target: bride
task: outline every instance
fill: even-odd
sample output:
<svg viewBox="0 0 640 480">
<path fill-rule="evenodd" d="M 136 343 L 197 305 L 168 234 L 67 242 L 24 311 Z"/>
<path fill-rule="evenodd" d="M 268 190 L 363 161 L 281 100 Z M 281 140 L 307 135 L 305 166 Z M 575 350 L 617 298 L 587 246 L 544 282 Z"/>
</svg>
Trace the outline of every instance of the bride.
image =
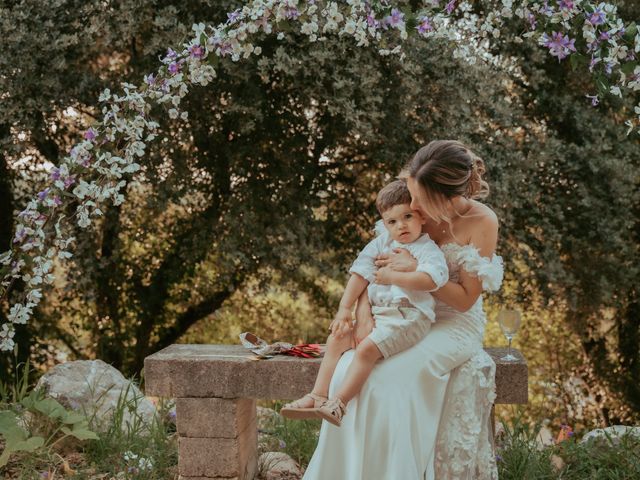
<svg viewBox="0 0 640 480">
<path fill-rule="evenodd" d="M 482 178 L 485 163 L 459 141 L 441 140 L 432 142 L 418 150 L 404 171 L 412 198 L 412 208 L 419 210 L 429 219 L 423 230 L 442 248 L 450 271 L 450 281 L 436 293 L 436 322 L 423 340 L 412 348 L 378 363 L 359 395 L 350 402 L 340 428 L 323 421 L 317 447 L 303 478 L 309 480 L 350 480 L 495 479 L 497 474 L 489 430 L 489 413 L 493 399 L 495 366 L 481 348 L 486 320 L 482 304 L 482 290 L 497 290 L 502 280 L 502 258 L 494 254 L 498 236 L 498 221 L 494 212 L 479 201 L 488 194 L 488 185 Z M 405 249 L 378 258 L 377 267 L 405 271 L 414 271 L 417 263 Z M 354 336 L 358 343 L 371 331 L 373 320 L 365 292 L 358 303 Z M 341 357 L 330 386 L 329 397 L 337 390 L 352 359 L 354 350 L 350 350 Z"/>
</svg>

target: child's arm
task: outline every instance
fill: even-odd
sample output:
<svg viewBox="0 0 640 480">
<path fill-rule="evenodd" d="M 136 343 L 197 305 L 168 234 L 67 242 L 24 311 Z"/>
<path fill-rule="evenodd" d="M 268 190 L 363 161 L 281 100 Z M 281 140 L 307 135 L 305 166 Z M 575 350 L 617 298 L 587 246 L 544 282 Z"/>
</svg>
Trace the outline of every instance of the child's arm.
<svg viewBox="0 0 640 480">
<path fill-rule="evenodd" d="M 370 283 L 366 279 L 355 273 L 351 275 L 344 292 L 337 312 L 330 326 L 333 335 L 339 338 L 346 334 L 351 330 L 352 310 L 355 303 L 360 296 Z"/>
</svg>

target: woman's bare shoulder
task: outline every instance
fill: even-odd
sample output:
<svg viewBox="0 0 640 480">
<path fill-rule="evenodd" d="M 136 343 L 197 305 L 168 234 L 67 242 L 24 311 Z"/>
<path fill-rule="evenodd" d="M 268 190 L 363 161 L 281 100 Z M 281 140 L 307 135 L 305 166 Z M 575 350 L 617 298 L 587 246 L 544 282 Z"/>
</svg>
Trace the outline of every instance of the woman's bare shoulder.
<svg viewBox="0 0 640 480">
<path fill-rule="evenodd" d="M 499 223 L 496 213 L 488 206 L 476 200 L 471 200 L 473 206 L 464 217 L 471 224 L 481 224 L 488 228 L 493 227 L 497 230 Z"/>
</svg>

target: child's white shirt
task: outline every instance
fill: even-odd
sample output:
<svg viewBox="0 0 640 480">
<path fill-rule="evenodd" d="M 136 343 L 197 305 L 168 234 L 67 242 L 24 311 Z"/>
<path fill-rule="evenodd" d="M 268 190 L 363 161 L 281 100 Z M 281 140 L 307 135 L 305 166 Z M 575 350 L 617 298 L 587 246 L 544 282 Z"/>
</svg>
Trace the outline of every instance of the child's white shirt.
<svg viewBox="0 0 640 480">
<path fill-rule="evenodd" d="M 437 245 L 427 234 L 422 234 L 416 241 L 409 243 L 402 243 L 392 240 L 386 228 L 379 222 L 376 226 L 376 232 L 380 234 L 367 244 L 350 267 L 349 272 L 360 275 L 368 281 L 368 296 L 372 305 L 381 306 L 390 306 L 403 303 L 402 301 L 406 300 L 419 310 L 433 322 L 435 321 L 435 300 L 429 292 L 437 290 L 447 283 L 449 276 L 446 260 L 443 253 Z M 435 288 L 429 291 L 405 289 L 395 285 L 383 285 L 375 283 L 375 273 L 378 268 L 374 263 L 377 256 L 383 253 L 389 253 L 396 248 L 406 248 L 418 262 L 416 271 L 429 274 L 435 284 Z"/>
</svg>

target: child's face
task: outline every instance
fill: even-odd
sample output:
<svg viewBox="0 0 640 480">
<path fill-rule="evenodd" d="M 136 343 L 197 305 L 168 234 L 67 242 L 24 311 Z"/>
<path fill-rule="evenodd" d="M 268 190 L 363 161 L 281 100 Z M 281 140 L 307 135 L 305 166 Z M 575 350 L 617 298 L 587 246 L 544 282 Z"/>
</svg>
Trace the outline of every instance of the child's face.
<svg viewBox="0 0 640 480">
<path fill-rule="evenodd" d="M 422 225 L 426 222 L 418 210 L 412 210 L 409 203 L 394 206 L 382 213 L 382 217 L 385 226 L 388 230 L 393 240 L 403 243 L 410 243 L 418 239 L 422 233 Z"/>
</svg>

